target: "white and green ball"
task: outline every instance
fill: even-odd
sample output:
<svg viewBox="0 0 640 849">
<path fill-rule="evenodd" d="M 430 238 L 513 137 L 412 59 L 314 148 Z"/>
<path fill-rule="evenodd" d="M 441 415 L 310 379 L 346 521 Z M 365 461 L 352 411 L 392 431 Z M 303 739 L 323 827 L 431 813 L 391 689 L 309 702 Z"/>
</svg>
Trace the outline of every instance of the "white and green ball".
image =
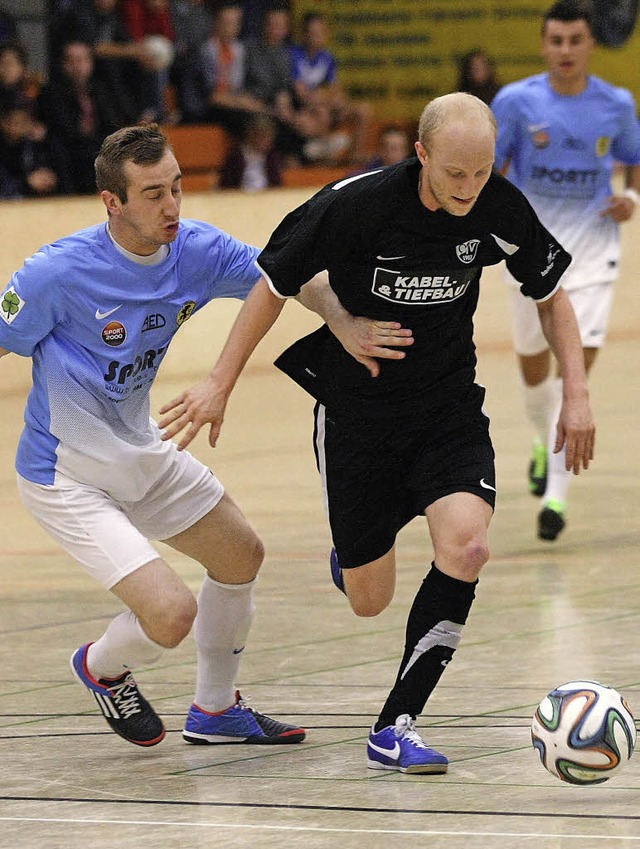
<svg viewBox="0 0 640 849">
<path fill-rule="evenodd" d="M 636 741 L 636 727 L 634 718 L 626 701 L 618 691 L 611 687 L 596 682 L 579 680 L 566 683 L 551 691 L 540 703 L 533 717 L 531 731 L 532 742 L 544 767 L 553 775 L 565 782 L 582 785 L 602 783 L 620 772 L 633 753 Z"/>
</svg>

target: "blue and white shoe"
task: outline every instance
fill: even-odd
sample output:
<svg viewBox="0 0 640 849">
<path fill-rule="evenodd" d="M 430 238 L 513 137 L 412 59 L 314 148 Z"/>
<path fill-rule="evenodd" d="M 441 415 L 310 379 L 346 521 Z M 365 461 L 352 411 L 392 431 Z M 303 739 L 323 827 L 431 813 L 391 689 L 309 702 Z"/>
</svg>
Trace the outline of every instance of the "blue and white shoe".
<svg viewBox="0 0 640 849">
<path fill-rule="evenodd" d="M 330 555 L 330 564 L 332 580 L 334 584 L 341 592 L 346 594 L 343 577 L 343 571 L 339 564 L 337 554 L 335 548 L 332 548 Z"/>
<path fill-rule="evenodd" d="M 70 660 L 71 669 L 76 679 L 91 693 L 112 730 L 129 742 L 141 746 L 149 747 L 161 742 L 166 734 L 165 727 L 153 708 L 142 695 L 131 673 L 127 672 L 115 679 L 95 679 L 87 669 L 87 654 L 91 642 L 76 650 Z"/>
<path fill-rule="evenodd" d="M 224 711 L 217 713 L 211 713 L 194 704 L 190 708 L 183 733 L 183 740 L 193 744 L 219 744 L 228 743 L 279 744 L 298 743 L 305 739 L 306 733 L 303 728 L 279 722 L 247 706 L 240 693 L 236 691 L 236 703 Z"/>
<path fill-rule="evenodd" d="M 441 774 L 447 772 L 448 760 L 443 754 L 427 746 L 416 731 L 414 719 L 406 713 L 397 718 L 395 726 L 389 726 L 376 733 L 372 728 L 367 745 L 367 764 L 370 769 L 393 770 L 413 774 Z"/>
</svg>

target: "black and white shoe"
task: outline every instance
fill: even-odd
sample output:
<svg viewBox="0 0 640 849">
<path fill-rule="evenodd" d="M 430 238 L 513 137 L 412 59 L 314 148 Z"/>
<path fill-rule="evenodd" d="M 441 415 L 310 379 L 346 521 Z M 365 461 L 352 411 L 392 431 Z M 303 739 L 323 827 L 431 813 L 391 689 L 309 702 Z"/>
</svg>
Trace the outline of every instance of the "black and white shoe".
<svg viewBox="0 0 640 849">
<path fill-rule="evenodd" d="M 136 745 L 148 747 L 160 743 L 167 733 L 162 721 L 152 707 L 142 695 L 131 673 L 127 672 L 115 679 L 96 679 L 89 673 L 86 662 L 89 643 L 77 649 L 72 656 L 70 663 L 72 671 L 77 680 L 91 692 L 110 727 L 124 739 Z"/>
</svg>

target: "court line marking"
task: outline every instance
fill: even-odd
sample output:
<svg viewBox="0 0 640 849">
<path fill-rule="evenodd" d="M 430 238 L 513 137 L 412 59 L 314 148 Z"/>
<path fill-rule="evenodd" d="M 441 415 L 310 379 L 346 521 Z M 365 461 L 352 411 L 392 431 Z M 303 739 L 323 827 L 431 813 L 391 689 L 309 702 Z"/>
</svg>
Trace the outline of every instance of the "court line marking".
<svg viewBox="0 0 640 849">
<path fill-rule="evenodd" d="M 350 814 L 387 814 L 389 809 L 382 807 L 350 806 L 344 805 L 319 805 L 308 803 L 234 802 L 163 799 L 138 799 L 115 797 L 101 798 L 50 796 L 2 795 L 0 801 L 10 802 L 74 804 L 103 806 L 108 805 L 125 805 L 154 808 L 164 807 L 187 810 L 192 808 L 211 809 L 242 809 L 295 812 L 315 812 L 327 814 L 335 813 Z M 628 814 L 576 813 L 557 811 L 516 811 L 412 808 L 394 808 L 394 814 L 422 816 L 445 816 L 514 819 L 565 819 L 575 821 L 635 822 L 640 820 L 640 815 Z"/>
<path fill-rule="evenodd" d="M 154 827 L 162 826 L 167 827 L 224 829 L 257 831 L 261 830 L 287 832 L 331 833 L 340 834 L 374 834 L 430 836 L 473 837 L 485 838 L 490 837 L 528 839 L 539 839 L 544 838 L 585 841 L 590 840 L 640 842 L 640 837 L 626 836 L 550 833 L 487 832 L 469 831 L 420 830 L 400 829 L 367 829 L 336 827 L 294 826 L 262 824 L 213 823 L 200 822 L 188 823 L 173 821 L 148 821 L 116 819 L 92 819 L 0 816 L 1 822 L 22 822 L 71 824 L 76 825 L 84 823 L 91 825 L 138 825 Z"/>
</svg>

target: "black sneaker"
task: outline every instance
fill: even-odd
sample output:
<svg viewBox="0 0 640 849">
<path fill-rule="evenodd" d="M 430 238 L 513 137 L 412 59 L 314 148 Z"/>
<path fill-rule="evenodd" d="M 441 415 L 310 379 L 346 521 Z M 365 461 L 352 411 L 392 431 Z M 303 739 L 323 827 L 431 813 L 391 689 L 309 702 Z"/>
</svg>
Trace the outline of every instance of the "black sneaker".
<svg viewBox="0 0 640 849">
<path fill-rule="evenodd" d="M 141 694 L 131 673 L 127 672 L 116 679 L 94 679 L 87 669 L 86 660 L 89 643 L 76 650 L 70 661 L 72 671 L 77 680 L 92 693 L 110 727 L 119 735 L 131 743 L 141 746 L 152 746 L 161 742 L 167 733 L 162 722 L 152 707 Z"/>
<path fill-rule="evenodd" d="M 566 525 L 566 521 L 564 517 L 564 511 L 559 502 L 545 504 L 538 517 L 538 536 L 541 540 L 550 541 L 555 541 Z"/>
</svg>

